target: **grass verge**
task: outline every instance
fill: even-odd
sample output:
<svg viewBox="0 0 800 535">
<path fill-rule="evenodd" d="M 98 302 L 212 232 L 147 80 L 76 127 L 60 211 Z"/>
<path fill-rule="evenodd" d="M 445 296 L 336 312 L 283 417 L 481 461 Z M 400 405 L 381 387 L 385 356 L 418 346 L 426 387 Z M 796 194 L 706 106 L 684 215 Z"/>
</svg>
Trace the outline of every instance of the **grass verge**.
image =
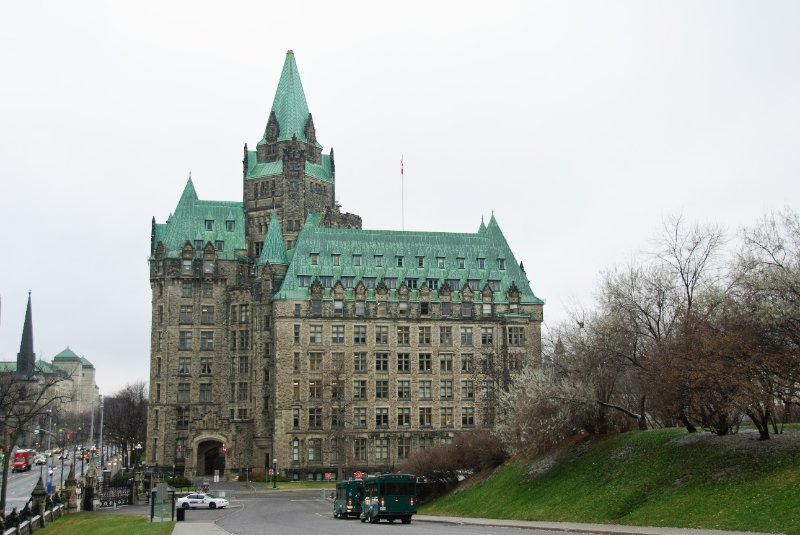
<svg viewBox="0 0 800 535">
<path fill-rule="evenodd" d="M 67 515 L 49 524 L 42 530 L 35 533 L 45 535 L 170 535 L 176 522 L 152 523 L 141 516 L 111 514 L 100 514 L 88 512 L 81 512 Z"/>
<path fill-rule="evenodd" d="M 773 436 L 772 440 L 761 442 L 751 433 L 720 437 L 708 434 L 688 435 L 679 429 L 629 433 L 591 444 L 580 444 L 554 455 L 529 461 L 516 459 L 499 468 L 486 480 L 451 494 L 421 508 L 420 513 L 528 520 L 561 521 L 773 532 L 800 535 L 800 516 L 797 512 L 797 498 L 800 485 L 800 433 L 792 432 Z"/>
</svg>

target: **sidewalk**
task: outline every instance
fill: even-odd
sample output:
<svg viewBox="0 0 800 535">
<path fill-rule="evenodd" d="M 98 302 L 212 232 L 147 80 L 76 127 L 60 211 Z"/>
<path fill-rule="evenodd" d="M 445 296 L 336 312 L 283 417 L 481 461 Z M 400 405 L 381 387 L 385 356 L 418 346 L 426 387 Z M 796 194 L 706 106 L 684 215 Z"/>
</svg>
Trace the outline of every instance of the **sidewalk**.
<svg viewBox="0 0 800 535">
<path fill-rule="evenodd" d="M 724 531 L 720 530 L 659 527 L 651 527 L 616 525 L 558 522 L 530 521 L 456 517 L 423 515 L 415 515 L 411 521 L 483 526 L 490 526 L 570 532 L 587 532 L 606 535 L 757 535 L 758 532 Z"/>
<path fill-rule="evenodd" d="M 171 535 L 229 535 L 229 532 L 226 531 L 213 522 L 177 522 Z"/>
</svg>

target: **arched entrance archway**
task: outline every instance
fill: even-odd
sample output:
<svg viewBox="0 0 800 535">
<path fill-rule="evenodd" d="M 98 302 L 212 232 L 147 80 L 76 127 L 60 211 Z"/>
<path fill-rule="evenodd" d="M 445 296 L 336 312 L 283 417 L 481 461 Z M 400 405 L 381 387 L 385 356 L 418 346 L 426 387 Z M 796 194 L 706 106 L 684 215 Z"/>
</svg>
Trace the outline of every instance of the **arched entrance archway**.
<svg viewBox="0 0 800 535">
<path fill-rule="evenodd" d="M 225 464 L 225 458 L 222 454 L 222 449 L 223 443 L 217 440 L 207 440 L 199 443 L 197 449 L 197 475 L 214 475 L 215 470 L 218 470 L 220 475 L 224 474 Z"/>
</svg>

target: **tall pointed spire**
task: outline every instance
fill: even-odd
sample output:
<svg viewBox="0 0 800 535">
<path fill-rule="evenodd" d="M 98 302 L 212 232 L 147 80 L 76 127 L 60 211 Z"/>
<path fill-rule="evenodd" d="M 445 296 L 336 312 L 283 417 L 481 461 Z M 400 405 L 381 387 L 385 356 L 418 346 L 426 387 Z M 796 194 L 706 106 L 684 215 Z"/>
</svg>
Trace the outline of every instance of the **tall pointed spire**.
<svg viewBox="0 0 800 535">
<path fill-rule="evenodd" d="M 259 258 L 259 264 L 288 265 L 288 260 L 284 241 L 280 226 L 280 222 L 274 210 L 273 210 L 269 224 L 266 237 L 263 246 L 262 252 Z"/>
<path fill-rule="evenodd" d="M 186 208 L 185 207 L 193 205 L 198 199 L 198 197 L 192 181 L 191 174 L 190 172 L 186 185 L 179 201 L 177 210 L 182 207 Z"/>
<path fill-rule="evenodd" d="M 306 127 L 309 117 L 309 111 L 293 52 L 291 49 L 287 53 L 280 79 L 273 102 L 271 110 L 278 122 L 279 130 L 277 141 L 290 140 L 294 136 L 301 141 L 308 142 L 306 135 Z M 267 139 L 267 132 L 265 131 L 263 142 Z"/>
<path fill-rule="evenodd" d="M 33 348 L 32 311 L 31 300 L 31 294 L 29 290 L 25 319 L 20 346 L 20 350 L 17 356 L 17 375 L 24 377 L 29 377 L 33 374 L 35 363 L 35 354 Z"/>
</svg>

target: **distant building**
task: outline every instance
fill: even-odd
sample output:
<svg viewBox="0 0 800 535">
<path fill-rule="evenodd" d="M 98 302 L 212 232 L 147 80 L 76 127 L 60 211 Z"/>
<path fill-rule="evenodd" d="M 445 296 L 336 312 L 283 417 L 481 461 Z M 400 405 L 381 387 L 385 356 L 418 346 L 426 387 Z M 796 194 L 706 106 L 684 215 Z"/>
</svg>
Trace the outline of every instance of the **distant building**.
<svg viewBox="0 0 800 535">
<path fill-rule="evenodd" d="M 37 360 L 33 348 L 33 331 L 31 297 L 29 293 L 19 352 L 16 361 L 0 361 L 0 374 L 12 374 L 17 379 L 37 382 L 44 385 L 46 381 L 57 381 L 51 392 L 46 396 L 52 398 L 59 397 L 63 400 L 53 406 L 54 414 L 65 422 L 78 422 L 81 417 L 89 415 L 98 406 L 99 390 L 95 382 L 95 367 L 84 357 L 80 357 L 68 347 L 53 358 L 52 362 Z M 33 439 L 32 434 L 36 426 L 35 423 L 22 439 L 27 446 Z"/>
<path fill-rule="evenodd" d="M 291 479 L 317 479 L 333 474 L 390 469 L 416 449 L 447 441 L 463 430 L 494 426 L 495 391 L 515 368 L 539 362 L 543 302 L 533 294 L 521 263 L 516 260 L 494 216 L 473 233 L 417 232 L 363 230 L 360 216 L 341 212 L 335 196 L 334 150 L 323 154 L 293 56 L 289 50 L 262 138 L 253 150 L 243 147 L 243 202 L 200 200 L 190 177 L 174 211 L 162 225 L 152 221 L 150 263 L 152 322 L 147 464 L 161 468 L 174 467 L 188 475 L 261 472 L 274 466 Z M 376 192 L 375 202 L 389 203 Z"/>
</svg>

